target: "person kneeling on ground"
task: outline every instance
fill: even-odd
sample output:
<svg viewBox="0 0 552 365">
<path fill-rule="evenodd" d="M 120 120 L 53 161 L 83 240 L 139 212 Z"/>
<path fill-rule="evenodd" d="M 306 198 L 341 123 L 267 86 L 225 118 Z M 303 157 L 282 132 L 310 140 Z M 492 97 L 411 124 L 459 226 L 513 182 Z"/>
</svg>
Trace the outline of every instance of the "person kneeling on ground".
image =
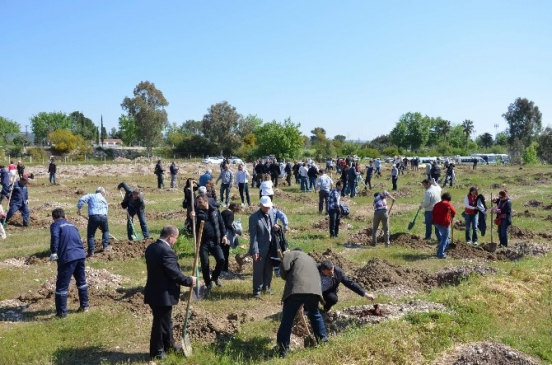
<svg viewBox="0 0 552 365">
<path fill-rule="evenodd" d="M 348 288 L 359 295 L 370 300 L 374 300 L 374 295 L 367 293 L 360 285 L 349 278 L 346 275 L 340 267 L 335 265 L 330 261 L 323 261 L 317 265 L 321 279 L 322 294 L 325 302 L 324 307 L 324 312 L 329 311 L 338 301 L 338 292 L 340 283 L 342 283 Z"/>
<path fill-rule="evenodd" d="M 286 281 L 282 298 L 283 306 L 281 322 L 277 334 L 277 345 L 276 349 L 281 357 L 285 357 L 289 349 L 291 332 L 297 311 L 304 307 L 308 314 L 309 319 L 318 342 L 328 342 L 327 333 L 323 319 L 318 308 L 318 303 L 323 301 L 320 279 L 316 263 L 312 257 L 298 249 L 284 253 L 281 265 L 281 277 Z"/>
</svg>

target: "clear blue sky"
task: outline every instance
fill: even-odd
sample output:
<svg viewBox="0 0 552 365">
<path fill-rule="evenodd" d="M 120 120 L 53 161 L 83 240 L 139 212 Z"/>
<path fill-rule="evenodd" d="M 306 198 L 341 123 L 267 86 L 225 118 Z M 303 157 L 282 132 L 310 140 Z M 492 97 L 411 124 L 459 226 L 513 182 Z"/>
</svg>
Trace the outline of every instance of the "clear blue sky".
<svg viewBox="0 0 552 365">
<path fill-rule="evenodd" d="M 20 1 L 0 0 L 0 115 L 30 127 L 29 117 L 40 112 L 81 112 L 99 125 L 101 114 L 107 129 L 118 126 L 122 101 L 140 81 L 152 81 L 170 103 L 167 109 L 170 122 L 181 123 L 189 119 L 200 120 L 211 105 L 226 100 L 243 115 L 255 114 L 266 121 L 290 119 L 301 124 L 301 131 L 307 135 L 315 127 L 324 127 L 329 137 L 341 134 L 353 140 L 366 140 L 391 131 L 401 114 L 411 111 L 447 119 L 456 124 L 473 119 L 477 135 L 486 132 L 495 133 L 494 124 L 500 124 L 499 131 L 507 127 L 502 115 L 517 97 L 529 98 L 541 109 L 545 126 L 552 121 L 552 2 L 548 1 L 260 1 L 46 1 L 42 0 Z"/>
</svg>

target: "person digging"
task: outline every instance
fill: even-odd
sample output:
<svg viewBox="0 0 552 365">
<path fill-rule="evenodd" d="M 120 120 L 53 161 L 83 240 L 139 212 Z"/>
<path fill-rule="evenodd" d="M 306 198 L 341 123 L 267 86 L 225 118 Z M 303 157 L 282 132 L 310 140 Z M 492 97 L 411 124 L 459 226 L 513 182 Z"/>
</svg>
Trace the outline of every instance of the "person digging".
<svg viewBox="0 0 552 365">
<path fill-rule="evenodd" d="M 349 289 L 361 296 L 372 301 L 375 299 L 374 295 L 367 292 L 357 283 L 349 278 L 340 267 L 335 265 L 330 261 L 324 261 L 317 264 L 317 265 L 321 280 L 322 293 L 325 303 L 323 307 L 323 312 L 328 312 L 338 301 L 338 295 L 339 285 L 342 283 Z"/>
<path fill-rule="evenodd" d="M 136 234 L 132 221 L 135 215 L 137 214 L 143 236 L 146 239 L 150 237 L 145 215 L 145 205 L 143 196 L 140 191 L 131 189 L 125 182 L 121 182 L 117 187 L 120 191 L 121 188 L 125 190 L 125 194 L 122 202 L 121 203 L 122 208 L 127 210 L 128 217 L 127 224 L 127 235 L 129 240 L 134 240 L 142 238 Z"/>
</svg>

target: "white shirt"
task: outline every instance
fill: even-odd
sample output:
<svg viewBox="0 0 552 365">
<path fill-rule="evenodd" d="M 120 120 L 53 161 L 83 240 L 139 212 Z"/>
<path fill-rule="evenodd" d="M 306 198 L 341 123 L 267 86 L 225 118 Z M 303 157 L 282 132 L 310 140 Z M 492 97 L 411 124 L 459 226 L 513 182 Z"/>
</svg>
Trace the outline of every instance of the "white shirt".
<svg viewBox="0 0 552 365">
<path fill-rule="evenodd" d="M 238 170 L 237 173 L 237 183 L 246 183 L 248 182 L 249 174 L 247 170 Z"/>
<path fill-rule="evenodd" d="M 273 185 L 272 181 L 268 180 L 269 181 L 263 181 L 260 186 L 261 192 L 261 196 L 273 195 L 274 193 L 273 189 Z"/>
<path fill-rule="evenodd" d="M 308 169 L 304 166 L 300 166 L 299 170 L 298 171 L 300 176 L 303 177 L 308 177 Z"/>
<path fill-rule="evenodd" d="M 333 182 L 331 178 L 325 174 L 324 174 L 318 178 L 317 185 L 320 189 L 320 191 L 327 191 L 329 192 L 333 184 Z"/>
</svg>

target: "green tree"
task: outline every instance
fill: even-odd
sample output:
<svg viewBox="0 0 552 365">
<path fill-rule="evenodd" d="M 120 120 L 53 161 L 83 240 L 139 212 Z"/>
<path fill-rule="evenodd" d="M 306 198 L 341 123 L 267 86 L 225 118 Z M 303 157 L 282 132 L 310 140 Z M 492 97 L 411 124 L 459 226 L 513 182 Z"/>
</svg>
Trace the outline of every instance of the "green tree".
<svg viewBox="0 0 552 365">
<path fill-rule="evenodd" d="M 101 116 L 101 120 L 100 135 L 101 144 L 103 145 L 104 143 L 104 141 L 107 137 L 107 133 L 106 129 L 103 124 L 103 116 Z"/>
<path fill-rule="evenodd" d="M 537 152 L 536 144 L 535 141 L 524 150 L 522 158 L 525 165 L 535 165 L 538 163 Z"/>
<path fill-rule="evenodd" d="M 537 155 L 539 159 L 546 163 L 552 163 L 552 127 L 547 127 L 541 134 L 538 139 Z"/>
<path fill-rule="evenodd" d="M 508 134 L 505 132 L 498 132 L 495 138 L 495 145 L 503 146 L 507 146 L 508 144 Z"/>
<path fill-rule="evenodd" d="M 146 147 L 148 158 L 151 154 L 152 147 L 162 140 L 162 132 L 165 128 L 168 122 L 168 117 L 165 108 L 169 104 L 162 92 L 155 87 L 155 84 L 148 81 L 143 81 L 136 86 L 133 92 L 134 98 L 125 97 L 121 105 L 122 109 L 127 111 L 129 116 L 133 117 L 136 129 L 136 133 L 144 143 Z"/>
<path fill-rule="evenodd" d="M 95 138 L 96 130 L 96 126 L 91 119 L 85 117 L 80 111 L 75 111 L 68 116 L 71 120 L 71 127 L 70 129 L 72 133 L 76 135 L 80 135 L 86 140 L 92 140 Z"/>
<path fill-rule="evenodd" d="M 71 129 L 72 121 L 70 117 L 66 114 L 61 112 L 54 112 L 48 113 L 44 112 L 40 112 L 30 118 L 32 130 L 35 136 L 35 143 L 39 144 L 43 144 L 46 140 L 49 134 L 55 131 L 62 129 L 69 130 Z"/>
<path fill-rule="evenodd" d="M 463 133 L 465 134 L 466 138 L 465 140 L 466 146 L 467 147 L 469 143 L 471 135 L 475 132 L 474 125 L 473 121 L 469 120 L 464 120 L 462 123 Z"/>
<path fill-rule="evenodd" d="M 188 120 L 184 122 L 182 127 L 184 132 L 187 134 L 194 134 L 201 135 L 203 134 L 202 129 L 202 121 Z"/>
<path fill-rule="evenodd" d="M 510 104 L 506 113 L 502 115 L 509 125 L 507 132 L 509 136 L 509 142 L 511 145 L 516 137 L 525 145 L 528 146 L 535 140 L 542 129 L 542 114 L 534 103 L 525 98 L 517 98 L 514 103 Z"/>
<path fill-rule="evenodd" d="M 392 146 L 393 143 L 392 143 L 390 138 L 389 135 L 381 135 L 370 141 L 370 145 L 374 148 L 380 151 L 382 151 L 384 148 Z"/>
<path fill-rule="evenodd" d="M 342 151 L 343 155 L 356 155 L 360 148 L 360 145 L 357 143 L 352 141 L 348 141 L 344 143 L 342 147 Z"/>
<path fill-rule="evenodd" d="M 77 155 L 91 152 L 91 148 L 89 143 L 85 141 L 81 135 L 76 135 L 72 133 L 68 130 L 57 130 L 57 131 L 50 133 L 48 137 L 52 143 L 52 148 L 56 153 Z"/>
<path fill-rule="evenodd" d="M 477 145 L 482 148 L 491 148 L 494 142 L 493 136 L 489 133 L 487 132 L 477 137 L 476 140 Z"/>
<path fill-rule="evenodd" d="M 129 115 L 122 114 L 119 118 L 119 123 L 120 137 L 125 145 L 130 146 L 138 142 L 137 131 L 135 122 L 133 117 Z"/>
<path fill-rule="evenodd" d="M 426 116 L 422 117 L 421 113 L 417 112 L 414 113 L 410 112 L 405 114 L 400 117 L 399 122 L 404 122 L 407 126 L 407 136 L 409 145 L 411 150 L 416 151 L 425 146 L 429 139 L 430 134 L 431 122 L 430 118 Z"/>
<path fill-rule="evenodd" d="M 274 121 L 262 125 L 256 129 L 254 133 L 257 139 L 257 151 L 258 155 L 268 155 L 272 154 L 276 155 L 279 159 L 283 158 L 287 158 L 291 159 L 298 156 L 304 144 L 303 136 L 299 129 L 301 125 L 293 123 L 289 117 L 282 123 Z"/>
<path fill-rule="evenodd" d="M 6 138 L 7 134 L 11 134 L 20 133 L 20 127 L 18 123 L 7 118 L 1 117 L 0 115 L 0 137 L 5 144 L 7 142 Z"/>
<path fill-rule="evenodd" d="M 325 129 L 321 127 L 315 127 L 311 132 L 312 135 L 310 137 L 311 145 L 316 145 L 317 143 L 321 143 L 325 144 L 326 140 L 327 140 L 326 133 Z"/>
<path fill-rule="evenodd" d="M 239 129 L 238 127 L 240 138 L 244 138 L 248 135 L 252 134 L 254 130 L 263 124 L 263 120 L 256 115 L 249 114 L 244 118 L 240 119 L 239 124 Z"/>
<path fill-rule="evenodd" d="M 231 105 L 226 101 L 212 105 L 208 110 L 208 113 L 204 115 L 202 122 L 202 129 L 203 135 L 215 145 L 219 151 L 221 149 L 224 155 L 230 155 L 240 147 L 242 138 L 240 134 L 239 128 L 242 117 L 236 110 L 236 108 Z"/>
<path fill-rule="evenodd" d="M 318 160 L 322 160 L 328 158 L 332 158 L 336 156 L 336 149 L 331 140 L 327 140 L 324 142 L 318 142 L 315 147 L 315 158 Z"/>
<path fill-rule="evenodd" d="M 436 135 L 434 140 L 443 140 L 446 142 L 448 136 L 452 129 L 452 126 L 450 121 L 438 117 L 434 120 L 433 127 L 434 131 Z"/>
<path fill-rule="evenodd" d="M 345 142 L 346 138 L 344 135 L 336 135 L 335 137 L 334 135 L 334 140 L 337 141 L 341 141 L 342 143 Z"/>
<path fill-rule="evenodd" d="M 410 144 L 409 141 L 408 130 L 408 126 L 406 120 L 399 120 L 395 126 L 390 132 L 389 136 L 394 145 L 398 147 L 400 150 L 408 148 Z"/>
</svg>

